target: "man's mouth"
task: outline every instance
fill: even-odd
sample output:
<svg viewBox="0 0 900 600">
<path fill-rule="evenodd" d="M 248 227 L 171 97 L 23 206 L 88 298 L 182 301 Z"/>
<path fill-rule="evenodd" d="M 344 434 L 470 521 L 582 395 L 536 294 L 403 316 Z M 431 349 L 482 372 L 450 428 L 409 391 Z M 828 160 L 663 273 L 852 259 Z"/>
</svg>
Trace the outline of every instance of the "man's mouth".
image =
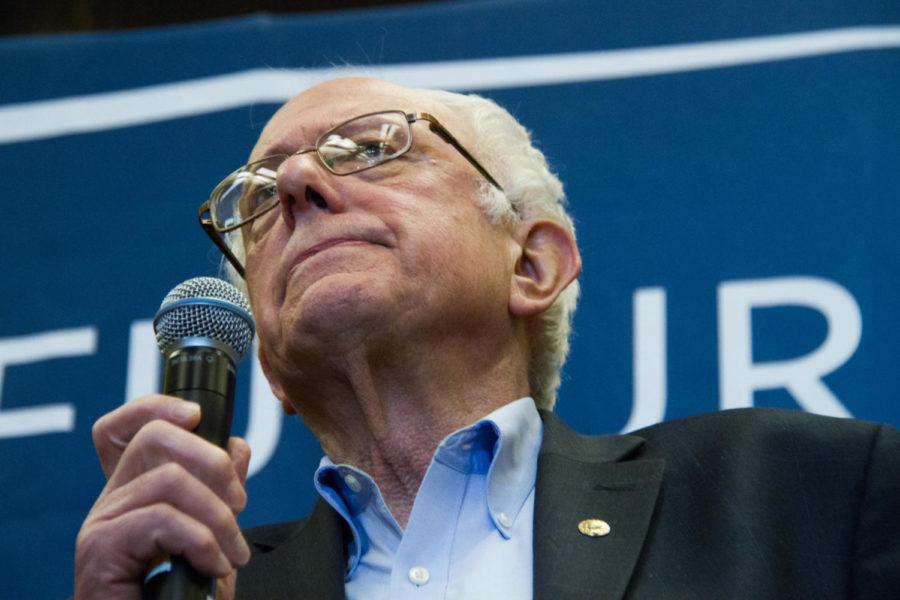
<svg viewBox="0 0 900 600">
<path fill-rule="evenodd" d="M 339 245 L 354 244 L 367 244 L 370 242 L 356 238 L 332 238 L 319 243 L 307 249 L 299 254 L 294 266 L 298 265 L 310 257 L 323 251 Z"/>
<path fill-rule="evenodd" d="M 323 252 L 335 247 L 350 245 L 369 245 L 373 243 L 361 238 L 351 237 L 337 237 L 324 240 L 308 248 L 299 254 L 294 261 L 289 270 L 289 277 L 299 267 L 309 259 Z"/>
<path fill-rule="evenodd" d="M 297 268 L 313 257 L 334 248 L 354 245 L 377 246 L 384 248 L 390 248 L 396 245 L 396 240 L 392 232 L 384 226 L 347 223 L 341 225 L 331 225 L 332 231 L 319 231 L 319 235 L 307 240 L 313 244 L 302 249 L 299 253 L 290 257 L 284 264 L 284 274 L 289 279 Z M 324 229 L 325 225 L 319 228 Z"/>
</svg>

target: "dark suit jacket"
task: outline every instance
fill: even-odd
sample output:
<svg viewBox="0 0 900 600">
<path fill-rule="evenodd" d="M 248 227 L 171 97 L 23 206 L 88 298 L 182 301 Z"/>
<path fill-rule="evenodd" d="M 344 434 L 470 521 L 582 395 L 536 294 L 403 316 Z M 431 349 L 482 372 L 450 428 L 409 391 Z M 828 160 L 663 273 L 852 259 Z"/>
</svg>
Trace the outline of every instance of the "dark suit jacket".
<svg viewBox="0 0 900 600">
<path fill-rule="evenodd" d="M 534 538 L 534 600 L 615 599 L 824 599 L 837 598 L 900 599 L 900 432 L 890 426 L 765 409 L 747 409 L 708 414 L 657 425 L 628 435 L 590 437 L 571 432 L 554 415 L 544 413 L 544 436 L 538 464 Z M 321 500 L 307 519 L 247 531 L 255 555 L 238 574 L 238 599 L 344 599 L 344 527 L 339 516 Z M 578 532 L 577 524 L 586 517 L 607 520 L 612 531 L 604 537 L 587 537 Z"/>
</svg>

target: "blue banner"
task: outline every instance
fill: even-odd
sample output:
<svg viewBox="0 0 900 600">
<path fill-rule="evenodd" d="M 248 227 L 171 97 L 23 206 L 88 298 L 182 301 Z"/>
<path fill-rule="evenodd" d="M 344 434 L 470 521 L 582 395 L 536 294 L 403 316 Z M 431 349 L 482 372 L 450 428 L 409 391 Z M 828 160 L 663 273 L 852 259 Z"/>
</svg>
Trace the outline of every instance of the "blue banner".
<svg viewBox="0 0 900 600">
<path fill-rule="evenodd" d="M 408 85 L 477 92 L 509 108 L 531 131 L 566 185 L 584 260 L 581 303 L 557 412 L 582 432 L 616 432 L 698 412 L 761 404 L 900 424 L 896 370 L 900 296 L 900 3 L 889 1 L 794 3 L 640 2 L 511 1 L 451 3 L 298 17 L 264 16 L 135 32 L 22 37 L 0 41 L 0 152 L 5 240 L 0 262 L 5 284 L 0 303 L 0 535 L 8 542 L 0 553 L 0 598 L 61 598 L 70 592 L 75 534 L 104 482 L 90 441 L 95 419 L 128 399 L 158 389 L 159 361 L 150 320 L 167 290 L 190 276 L 218 274 L 220 256 L 197 225 L 196 210 L 219 179 L 244 161 L 263 125 L 282 101 L 315 82 L 350 73 L 374 75 Z M 256 364 L 243 365 L 234 431 L 247 437 L 254 451 L 244 526 L 304 516 L 315 498 L 310 479 L 322 451 L 300 422 L 283 418 Z"/>
</svg>

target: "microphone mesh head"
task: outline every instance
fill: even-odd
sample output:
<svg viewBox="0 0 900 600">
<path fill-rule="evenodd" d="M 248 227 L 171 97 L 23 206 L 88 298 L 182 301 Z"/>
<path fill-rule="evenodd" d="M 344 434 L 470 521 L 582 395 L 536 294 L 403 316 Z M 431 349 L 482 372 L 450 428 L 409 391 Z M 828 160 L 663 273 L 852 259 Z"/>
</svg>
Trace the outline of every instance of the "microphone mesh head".
<svg viewBox="0 0 900 600">
<path fill-rule="evenodd" d="M 235 361 L 240 360 L 249 348 L 253 340 L 254 328 L 249 304 L 243 294 L 231 284 L 221 279 L 210 277 L 196 277 L 183 282 L 171 290 L 163 300 L 154 322 L 158 346 L 162 352 L 183 338 L 195 337 L 212 339 L 232 349 Z"/>
</svg>

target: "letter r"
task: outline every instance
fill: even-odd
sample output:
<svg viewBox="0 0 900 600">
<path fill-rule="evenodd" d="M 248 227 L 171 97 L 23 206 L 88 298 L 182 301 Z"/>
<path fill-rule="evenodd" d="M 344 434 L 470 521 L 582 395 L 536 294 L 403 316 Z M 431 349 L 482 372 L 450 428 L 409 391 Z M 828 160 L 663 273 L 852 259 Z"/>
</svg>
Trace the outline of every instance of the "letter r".
<svg viewBox="0 0 900 600">
<path fill-rule="evenodd" d="M 822 377 L 843 365 L 855 351 L 860 341 L 862 326 L 860 310 L 852 295 L 842 286 L 827 279 L 812 277 L 783 277 L 720 283 L 718 291 L 720 405 L 722 409 L 752 406 L 754 390 L 785 388 L 803 408 L 811 412 L 833 416 L 850 417 L 850 413 L 822 381 Z M 808 354 L 788 360 L 754 363 L 752 356 L 752 309 L 773 306 L 804 306 L 817 310 L 825 316 L 827 323 L 827 337 L 820 346 Z"/>
</svg>

